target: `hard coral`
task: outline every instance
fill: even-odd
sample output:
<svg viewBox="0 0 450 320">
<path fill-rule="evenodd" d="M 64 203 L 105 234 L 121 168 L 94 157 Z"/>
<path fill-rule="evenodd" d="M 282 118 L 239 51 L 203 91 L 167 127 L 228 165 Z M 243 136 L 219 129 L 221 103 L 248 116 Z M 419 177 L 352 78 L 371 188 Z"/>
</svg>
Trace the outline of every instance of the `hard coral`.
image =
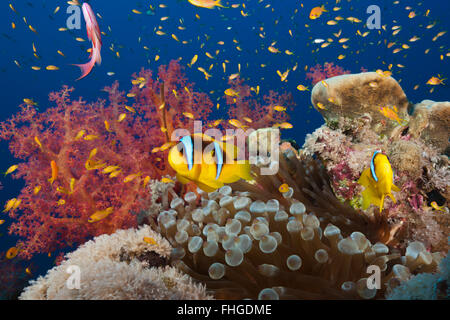
<svg viewBox="0 0 450 320">
<path fill-rule="evenodd" d="M 404 121 L 408 120 L 408 115 L 407 110 L 409 103 L 404 92 L 396 80 L 391 77 L 382 76 L 375 72 L 369 72 L 357 74 L 348 74 L 326 79 L 326 86 L 321 82 L 316 84 L 311 92 L 311 100 L 314 106 L 328 122 L 333 121 L 338 121 L 340 117 L 355 119 L 360 117 L 366 114 L 370 114 L 373 132 L 388 134 L 394 128 Z M 397 115 L 400 120 L 396 120 L 386 117 L 382 112 L 381 108 L 387 108 Z"/>
</svg>

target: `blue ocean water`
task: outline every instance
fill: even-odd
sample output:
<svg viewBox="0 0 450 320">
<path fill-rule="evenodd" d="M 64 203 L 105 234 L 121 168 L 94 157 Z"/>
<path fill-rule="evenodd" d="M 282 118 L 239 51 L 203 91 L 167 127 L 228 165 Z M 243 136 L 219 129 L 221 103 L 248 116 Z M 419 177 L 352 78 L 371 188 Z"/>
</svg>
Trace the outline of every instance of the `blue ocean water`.
<svg viewBox="0 0 450 320">
<path fill-rule="evenodd" d="M 88 101 L 107 97 L 100 89 L 118 79 L 122 90 L 129 90 L 131 75 L 144 67 L 156 71 L 159 66 L 179 58 L 189 81 L 196 83 L 197 90 L 209 93 L 212 101 L 222 98 L 230 74 L 238 72 L 238 64 L 242 65 L 240 75 L 251 86 L 260 86 L 261 94 L 270 90 L 292 92 L 296 106 L 289 112 L 294 129 L 283 131 L 283 138 L 295 139 L 299 145 L 303 144 L 305 136 L 323 123 L 322 116 L 311 107 L 309 92 L 300 92 L 295 88 L 300 84 L 311 87 L 310 81 L 305 79 L 305 68 L 331 61 L 355 74 L 363 68 L 373 72 L 377 69 L 387 70 L 392 63 L 392 76 L 400 82 L 410 101 L 417 102 L 426 99 L 440 101 L 449 100 L 450 94 L 448 85 L 436 86 L 431 94 L 431 86 L 425 84 L 428 79 L 439 74 L 446 78 L 449 74 L 449 33 L 432 40 L 438 33 L 449 29 L 450 2 L 433 0 L 423 1 L 383 0 L 304 1 L 294 0 L 272 1 L 266 0 L 222 1 L 227 8 L 208 9 L 195 7 L 187 1 L 164 0 L 150 1 L 89 1 L 94 11 L 102 17 L 97 18 L 101 30 L 107 34 L 103 36 L 102 64 L 95 67 L 90 75 L 79 81 L 75 81 L 80 75 L 79 69 L 71 64 L 86 63 L 91 42 L 77 42 L 76 37 L 87 39 L 85 23 L 81 17 L 81 29 L 57 31 L 66 26 L 68 4 L 64 1 L 3 1 L 0 13 L 0 122 L 16 114 L 25 97 L 37 101 L 40 111 L 49 107 L 48 92 L 59 90 L 65 84 L 75 87 L 73 98 L 81 96 Z M 0 204 L 18 195 L 24 183 L 7 177 L 1 177 Z M 382 30 L 371 30 L 365 38 L 356 33 L 368 31 L 365 22 L 369 16 L 366 12 L 368 5 L 379 5 Z M 1 239 L 0 252 L 4 252 L 16 243 L 17 237 L 8 235 L 7 228 L 11 221 L 4 213 L 5 224 L 0 226 Z M 52 265 L 54 256 L 38 255 L 33 261 L 33 277 L 43 273 Z M 0 167 L 3 172 L 11 165 L 17 163 L 8 150 L 7 143 L 2 140 Z M 308 18 L 312 8 L 323 4 L 328 11 L 315 21 Z M 334 40 L 330 46 L 323 48 L 312 42 L 317 38 Z M 197 67 L 201 66 L 207 69 L 212 63 L 211 78 L 207 81 Z M 342 29 L 341 38 L 349 38 L 344 49 L 333 34 Z M 291 69 L 286 82 L 281 82 L 276 70 L 283 71 Z M 186 66 L 196 53 L 200 58 L 192 69 Z M 392 51 L 403 43 L 410 47 L 396 54 Z M 274 42 L 280 53 L 271 53 L 266 49 Z M 326 24 L 337 16 L 345 18 L 336 25 Z M 59 66 L 59 71 L 49 71 L 44 68 L 48 65 Z M 207 58 L 206 52 L 214 54 L 217 49 L 221 52 L 213 59 Z M 229 60 L 226 74 L 222 69 L 222 61 Z M 160 36 L 154 32 L 160 27 L 167 34 Z M 348 21 L 346 17 L 354 17 L 362 21 L 358 23 Z M 401 31 L 393 36 L 394 26 L 401 26 Z M 216 111 L 217 117 L 225 115 L 226 110 Z M 390 49 L 386 48 L 389 42 L 397 43 Z M 416 13 L 414 18 L 407 17 L 411 11 Z M 421 38 L 414 42 L 408 41 L 415 36 Z M 33 70 L 31 66 L 40 66 L 42 70 Z M 340 54 L 345 54 L 345 59 L 337 60 Z M 39 58 L 34 57 L 33 43 Z M 292 51 L 292 55 L 284 54 L 285 50 Z M 31 31 L 30 24 L 38 33 Z M 174 33 L 180 41 L 172 38 Z M 232 9 L 231 4 L 240 4 Z M 136 14 L 134 8 L 143 14 Z"/>
</svg>

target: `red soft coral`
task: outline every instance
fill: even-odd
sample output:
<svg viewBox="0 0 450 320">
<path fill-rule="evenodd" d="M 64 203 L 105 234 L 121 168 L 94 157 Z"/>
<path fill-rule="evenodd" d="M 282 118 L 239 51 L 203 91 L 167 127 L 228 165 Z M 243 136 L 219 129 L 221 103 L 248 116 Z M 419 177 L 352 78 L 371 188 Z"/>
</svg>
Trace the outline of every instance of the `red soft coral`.
<svg viewBox="0 0 450 320">
<path fill-rule="evenodd" d="M 65 86 L 61 91 L 50 94 L 50 98 L 56 105 L 39 114 L 32 106 L 24 105 L 19 113 L 0 125 L 0 139 L 10 140 L 10 149 L 15 157 L 23 160 L 13 177 L 25 179 L 25 186 L 18 197 L 21 201 L 18 209 L 10 211 L 10 215 L 14 220 L 8 232 L 22 237 L 20 256 L 30 259 L 34 253 L 50 252 L 69 245 L 82 243 L 92 237 L 137 225 L 136 214 L 148 206 L 150 195 L 144 184 L 147 176 L 156 179 L 172 171 L 165 161 L 167 151 L 157 149 L 169 140 L 165 133 L 170 134 L 173 128 L 186 128 L 192 120 L 179 116 L 183 112 L 190 112 L 198 119 L 206 119 L 213 104 L 205 94 L 193 91 L 193 86 L 186 81 L 177 62 L 171 62 L 169 66 L 160 68 L 157 81 L 152 79 L 151 71 L 142 71 L 139 75 L 142 81 L 135 82 L 129 94 L 119 91 L 117 82 L 104 90 L 109 94 L 108 102 L 103 99 L 90 104 L 80 99 L 72 101 L 69 94 L 74 90 Z M 89 223 L 88 219 L 95 212 L 113 206 L 113 213 L 101 221 Z M 108 166 L 119 166 L 121 171 L 115 178 L 101 171 Z M 52 176 L 50 161 L 55 161 L 58 168 L 57 178 L 52 184 L 47 180 Z M 84 137 L 76 138 L 82 130 L 86 131 Z M 95 148 L 97 153 L 87 162 Z M 38 186 L 42 187 L 38 193 L 34 190 Z M 76 181 L 72 190 L 70 181 Z"/>
</svg>

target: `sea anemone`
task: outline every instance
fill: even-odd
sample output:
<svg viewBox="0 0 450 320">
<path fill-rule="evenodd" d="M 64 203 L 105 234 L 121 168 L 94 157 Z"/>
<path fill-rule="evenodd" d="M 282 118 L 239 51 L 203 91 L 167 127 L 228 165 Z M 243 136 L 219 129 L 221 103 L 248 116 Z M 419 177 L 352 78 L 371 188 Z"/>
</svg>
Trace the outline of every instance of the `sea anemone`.
<svg viewBox="0 0 450 320">
<path fill-rule="evenodd" d="M 174 247 L 171 256 L 172 264 L 207 286 L 217 299 L 330 299 L 383 298 L 386 290 L 409 278 L 412 273 L 435 271 L 440 258 L 440 254 L 431 254 L 418 242 L 410 243 L 404 257 L 397 251 L 391 252 L 387 244 L 396 232 L 395 227 L 391 229 L 381 215 L 369 217 L 341 202 L 334 196 L 324 169 L 319 162 L 310 158 L 298 159 L 290 149 L 280 155 L 278 174 L 262 176 L 258 166 L 253 167 L 254 182 L 239 182 L 210 193 L 200 191 L 186 193 L 183 198 L 175 198 L 171 201 L 170 208 L 160 213 L 158 220 L 160 231 Z M 379 266 L 381 282 L 380 290 L 367 288 L 368 266 Z M 289 184 L 289 190 L 283 194 L 278 189 L 282 183 Z"/>
</svg>

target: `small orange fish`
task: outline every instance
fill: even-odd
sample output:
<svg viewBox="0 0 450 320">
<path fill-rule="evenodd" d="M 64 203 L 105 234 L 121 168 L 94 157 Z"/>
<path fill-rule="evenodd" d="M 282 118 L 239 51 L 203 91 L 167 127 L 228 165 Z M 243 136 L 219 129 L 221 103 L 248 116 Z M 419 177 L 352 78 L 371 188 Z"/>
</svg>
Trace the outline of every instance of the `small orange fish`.
<svg viewBox="0 0 450 320">
<path fill-rule="evenodd" d="M 399 118 L 399 117 L 395 110 L 391 109 L 387 107 L 380 107 L 379 112 L 391 120 L 396 121 L 401 125 L 404 120 L 404 119 Z"/>
<path fill-rule="evenodd" d="M 433 209 L 440 211 L 445 212 L 444 207 L 445 206 L 439 206 L 436 201 L 432 201 L 434 202 L 431 202 L 431 205 Z"/>
<path fill-rule="evenodd" d="M 58 174 L 58 167 L 55 161 L 53 159 L 51 162 L 51 168 L 52 174 L 50 179 L 47 180 L 50 182 L 51 185 L 57 178 Z"/>
<path fill-rule="evenodd" d="M 442 85 L 440 84 L 444 85 L 444 82 L 442 81 L 447 80 L 442 78 L 441 78 L 439 74 L 438 77 L 436 77 L 434 76 L 429 79 L 426 84 L 431 85 Z"/>
<path fill-rule="evenodd" d="M 285 183 L 284 182 L 281 186 L 280 184 L 279 191 L 281 193 L 285 193 L 289 191 L 289 185 Z"/>
<path fill-rule="evenodd" d="M 323 4 L 322 6 L 314 7 L 310 12 L 309 18 L 312 20 L 319 18 L 322 14 L 324 12 L 328 12 L 325 8 Z"/>
<path fill-rule="evenodd" d="M 157 242 L 153 239 L 155 238 L 149 237 L 145 237 L 143 238 L 144 242 L 149 243 L 147 244 L 157 245 Z"/>
<path fill-rule="evenodd" d="M 19 248 L 15 247 L 11 247 L 6 253 L 6 257 L 7 259 L 11 259 L 15 258 L 18 254 L 19 252 Z"/>
<path fill-rule="evenodd" d="M 107 209 L 97 211 L 89 217 L 88 222 L 91 223 L 99 221 L 105 218 L 110 215 L 113 211 L 113 207 L 112 207 L 105 208 Z"/>
</svg>

